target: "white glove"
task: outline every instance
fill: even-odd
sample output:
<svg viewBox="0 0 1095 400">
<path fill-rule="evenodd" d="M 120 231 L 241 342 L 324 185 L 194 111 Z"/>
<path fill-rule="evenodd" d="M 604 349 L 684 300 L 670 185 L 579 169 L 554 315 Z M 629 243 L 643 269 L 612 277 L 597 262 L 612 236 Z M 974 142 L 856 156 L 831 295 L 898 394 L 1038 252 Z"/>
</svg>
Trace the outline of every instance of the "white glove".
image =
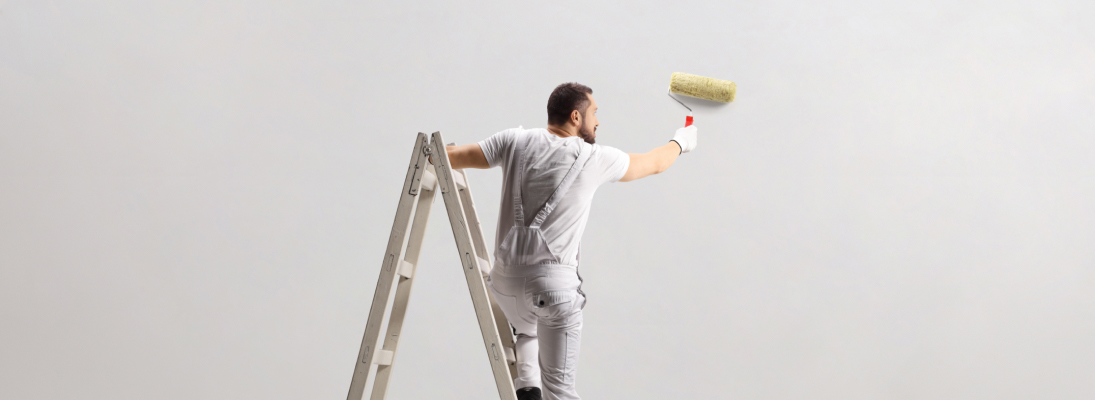
<svg viewBox="0 0 1095 400">
<path fill-rule="evenodd" d="M 677 142 L 681 149 L 681 154 L 691 151 L 696 147 L 697 139 L 697 127 L 693 125 L 687 127 L 679 128 L 676 132 L 672 140 Z"/>
</svg>

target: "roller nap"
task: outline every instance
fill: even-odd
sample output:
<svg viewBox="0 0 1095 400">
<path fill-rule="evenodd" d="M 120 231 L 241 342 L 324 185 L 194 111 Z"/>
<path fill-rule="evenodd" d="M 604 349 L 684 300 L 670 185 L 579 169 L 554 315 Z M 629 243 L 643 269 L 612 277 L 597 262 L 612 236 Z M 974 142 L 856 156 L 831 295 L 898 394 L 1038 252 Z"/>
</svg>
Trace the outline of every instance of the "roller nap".
<svg viewBox="0 0 1095 400">
<path fill-rule="evenodd" d="M 736 92 L 736 84 L 731 81 L 717 79 L 677 72 L 671 75 L 670 91 L 674 93 L 702 99 L 727 103 L 734 100 Z"/>
</svg>

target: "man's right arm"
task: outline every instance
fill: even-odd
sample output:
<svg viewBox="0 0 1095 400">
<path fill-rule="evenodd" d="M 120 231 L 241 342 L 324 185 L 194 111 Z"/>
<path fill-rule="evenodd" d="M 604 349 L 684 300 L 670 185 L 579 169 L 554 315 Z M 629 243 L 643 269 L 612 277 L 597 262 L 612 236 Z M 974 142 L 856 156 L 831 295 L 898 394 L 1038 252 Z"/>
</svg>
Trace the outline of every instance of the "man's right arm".
<svg viewBox="0 0 1095 400">
<path fill-rule="evenodd" d="M 669 143 L 642 154 L 628 154 L 630 161 L 627 171 L 620 181 L 626 182 L 635 180 L 663 172 L 669 168 L 681 154 L 688 152 L 695 148 L 696 143 L 697 129 L 693 126 L 678 129 L 673 139 Z"/>
<path fill-rule="evenodd" d="M 472 143 L 470 144 L 454 146 L 446 146 L 446 149 L 452 169 L 463 169 L 467 168 L 486 169 L 490 168 L 488 161 L 481 147 L 478 143 Z"/>
<path fill-rule="evenodd" d="M 487 169 L 491 168 L 491 162 L 498 163 L 502 161 L 497 159 L 499 154 L 504 154 L 510 144 L 514 140 L 515 134 L 515 130 L 509 129 L 497 133 L 480 142 L 461 145 L 446 146 L 446 150 L 452 169 L 464 169 L 468 168 L 483 169 Z"/>
<path fill-rule="evenodd" d="M 626 182 L 635 180 L 663 172 L 670 167 L 680 154 L 681 149 L 676 142 L 670 141 L 669 143 L 642 154 L 637 154 L 629 153 L 630 162 L 627 171 L 619 181 Z"/>
</svg>

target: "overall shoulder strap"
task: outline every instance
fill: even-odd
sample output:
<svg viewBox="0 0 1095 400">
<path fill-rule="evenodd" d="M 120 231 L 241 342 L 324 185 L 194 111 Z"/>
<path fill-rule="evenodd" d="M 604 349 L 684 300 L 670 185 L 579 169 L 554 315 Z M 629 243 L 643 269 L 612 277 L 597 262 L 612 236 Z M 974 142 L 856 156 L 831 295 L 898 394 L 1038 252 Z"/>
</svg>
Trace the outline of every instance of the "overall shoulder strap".
<svg viewBox="0 0 1095 400">
<path fill-rule="evenodd" d="M 514 142 L 514 148 L 513 157 L 515 157 L 515 168 L 512 172 L 514 175 L 514 186 L 512 189 L 512 204 L 514 212 L 514 216 L 515 226 L 525 226 L 522 198 L 521 194 L 525 172 L 525 165 L 526 159 L 525 150 L 532 135 L 519 127 Z"/>
<path fill-rule="evenodd" d="M 579 144 L 579 153 L 578 157 L 559 185 L 549 198 L 542 208 L 537 214 L 530 227 L 535 228 L 539 228 L 547 217 L 558 204 L 565 195 L 591 156 L 592 150 L 592 145 L 584 149 Z"/>
</svg>

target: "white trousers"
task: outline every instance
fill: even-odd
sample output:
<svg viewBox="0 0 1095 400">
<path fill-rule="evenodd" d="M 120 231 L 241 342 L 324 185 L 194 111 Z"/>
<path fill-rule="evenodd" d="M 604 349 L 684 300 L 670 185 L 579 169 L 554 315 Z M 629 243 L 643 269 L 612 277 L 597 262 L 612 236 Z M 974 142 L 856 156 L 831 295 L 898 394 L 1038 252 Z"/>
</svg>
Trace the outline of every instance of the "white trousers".
<svg viewBox="0 0 1095 400">
<path fill-rule="evenodd" d="M 518 375 L 514 381 L 515 388 L 540 387 L 544 400 L 580 400 L 575 388 L 576 370 L 581 340 L 582 310 L 585 304 L 585 296 L 579 292 L 580 280 L 575 269 L 559 268 L 518 277 L 508 276 L 503 272 L 504 268 L 495 268 L 490 275 L 489 285 L 497 301 L 516 333 L 516 351 Z"/>
</svg>

